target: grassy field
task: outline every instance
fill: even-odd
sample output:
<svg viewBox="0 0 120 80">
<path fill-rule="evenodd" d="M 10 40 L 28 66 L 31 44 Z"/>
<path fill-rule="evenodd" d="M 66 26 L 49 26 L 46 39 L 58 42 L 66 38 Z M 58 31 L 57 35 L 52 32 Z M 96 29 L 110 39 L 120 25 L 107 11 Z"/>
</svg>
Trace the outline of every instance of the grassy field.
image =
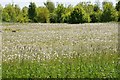
<svg viewBox="0 0 120 80">
<path fill-rule="evenodd" d="M 2 77 L 2 34 L 0 31 L 0 76 L 0 80 Z M 2 31 L 2 27 L 0 22 L 0 30 L 1 31 Z"/>
<path fill-rule="evenodd" d="M 2 42 L 2 78 L 117 78 L 118 76 L 118 71 L 119 71 L 117 67 L 118 63 L 118 54 L 117 50 L 118 46 L 118 25 L 114 23 L 106 23 L 84 24 L 36 24 L 32 23 L 34 24 L 22 24 L 6 25 L 8 24 L 3 25 Z"/>
</svg>

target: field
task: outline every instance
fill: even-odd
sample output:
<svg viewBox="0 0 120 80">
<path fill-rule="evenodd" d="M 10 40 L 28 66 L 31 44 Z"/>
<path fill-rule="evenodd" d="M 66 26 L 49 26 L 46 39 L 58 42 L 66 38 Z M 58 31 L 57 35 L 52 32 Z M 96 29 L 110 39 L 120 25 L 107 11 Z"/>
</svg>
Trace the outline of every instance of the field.
<svg viewBox="0 0 120 80">
<path fill-rule="evenodd" d="M 2 78 L 116 78 L 119 76 L 118 73 L 119 71 L 117 67 L 119 58 L 117 49 L 118 47 L 118 24 L 114 23 L 106 23 L 84 24 L 37 24 L 33 23 L 31 24 L 4 24 L 2 30 Z"/>
</svg>

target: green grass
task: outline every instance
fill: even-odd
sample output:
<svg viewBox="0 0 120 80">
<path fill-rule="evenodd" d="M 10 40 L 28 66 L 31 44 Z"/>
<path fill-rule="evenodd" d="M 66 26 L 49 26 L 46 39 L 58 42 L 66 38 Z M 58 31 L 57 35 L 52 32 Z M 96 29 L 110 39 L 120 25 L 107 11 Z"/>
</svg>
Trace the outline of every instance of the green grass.
<svg viewBox="0 0 120 80">
<path fill-rule="evenodd" d="M 116 78 L 117 76 L 117 70 L 116 66 L 117 62 L 117 55 L 113 55 L 111 56 L 108 54 L 104 55 L 104 57 L 103 58 L 103 54 L 97 54 L 99 55 L 93 55 L 85 57 L 76 57 L 72 59 L 69 59 L 65 58 L 59 59 L 59 58 L 55 60 L 43 61 L 38 62 L 36 61 L 25 61 L 21 62 L 17 61 L 12 61 L 14 62 L 9 61 L 5 63 L 3 63 L 3 75 L 1 76 L 8 78 L 51 78 L 49 77 L 56 78 L 88 78 Z M 97 57 L 100 56 L 99 58 Z"/>
<path fill-rule="evenodd" d="M 14 26 L 5 26 L 4 25 L 3 30 L 7 28 L 14 29 L 18 29 L 21 31 L 15 33 L 8 31 L 3 32 L 3 46 L 2 53 L 3 57 L 2 66 L 2 78 L 117 78 L 119 77 L 118 72 L 119 72 L 118 65 L 118 60 L 119 58 L 117 50 L 117 39 L 118 41 L 117 25 L 115 24 L 108 23 L 106 24 L 98 24 L 100 25 L 92 24 L 81 24 L 77 25 L 61 24 L 34 24 L 22 25 L 22 24 L 17 26 L 17 28 Z"/>
</svg>

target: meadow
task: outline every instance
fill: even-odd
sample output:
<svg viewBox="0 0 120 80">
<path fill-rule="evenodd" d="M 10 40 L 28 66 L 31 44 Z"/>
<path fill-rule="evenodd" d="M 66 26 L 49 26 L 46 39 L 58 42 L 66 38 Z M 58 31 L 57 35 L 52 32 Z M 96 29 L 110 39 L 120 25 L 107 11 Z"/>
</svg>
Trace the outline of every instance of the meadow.
<svg viewBox="0 0 120 80">
<path fill-rule="evenodd" d="M 117 48 L 118 50 L 118 24 L 114 23 L 100 23 L 88 24 L 90 23 L 84 24 L 47 24 L 33 23 L 29 23 L 27 24 L 3 24 L 2 33 L 2 78 L 117 78 L 119 77 L 118 60 L 119 60 L 118 53 Z"/>
</svg>

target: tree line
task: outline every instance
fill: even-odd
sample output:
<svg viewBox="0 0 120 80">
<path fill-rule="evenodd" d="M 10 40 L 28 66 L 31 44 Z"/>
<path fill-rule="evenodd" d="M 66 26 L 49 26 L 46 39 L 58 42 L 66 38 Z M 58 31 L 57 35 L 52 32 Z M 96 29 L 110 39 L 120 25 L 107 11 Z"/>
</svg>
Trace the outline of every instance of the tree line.
<svg viewBox="0 0 120 80">
<path fill-rule="evenodd" d="M 18 5 L 11 4 L 7 4 L 4 8 L 0 5 L 0 21 L 5 22 L 16 22 L 25 23 L 29 22 L 34 23 L 69 23 L 73 24 L 80 23 L 89 23 L 106 22 L 112 22 L 110 21 L 119 22 L 120 20 L 120 2 L 119 0 L 116 4 L 116 6 L 113 6 L 112 2 L 102 2 L 102 10 L 99 5 L 100 4 L 93 4 L 85 2 L 81 2 L 74 6 L 71 5 L 65 6 L 62 4 L 58 4 L 55 8 L 55 4 L 52 1 L 48 0 L 43 4 L 46 6 L 39 6 L 38 8 L 34 2 L 30 2 L 29 7 L 26 7 L 26 6 L 21 9 Z"/>
</svg>

